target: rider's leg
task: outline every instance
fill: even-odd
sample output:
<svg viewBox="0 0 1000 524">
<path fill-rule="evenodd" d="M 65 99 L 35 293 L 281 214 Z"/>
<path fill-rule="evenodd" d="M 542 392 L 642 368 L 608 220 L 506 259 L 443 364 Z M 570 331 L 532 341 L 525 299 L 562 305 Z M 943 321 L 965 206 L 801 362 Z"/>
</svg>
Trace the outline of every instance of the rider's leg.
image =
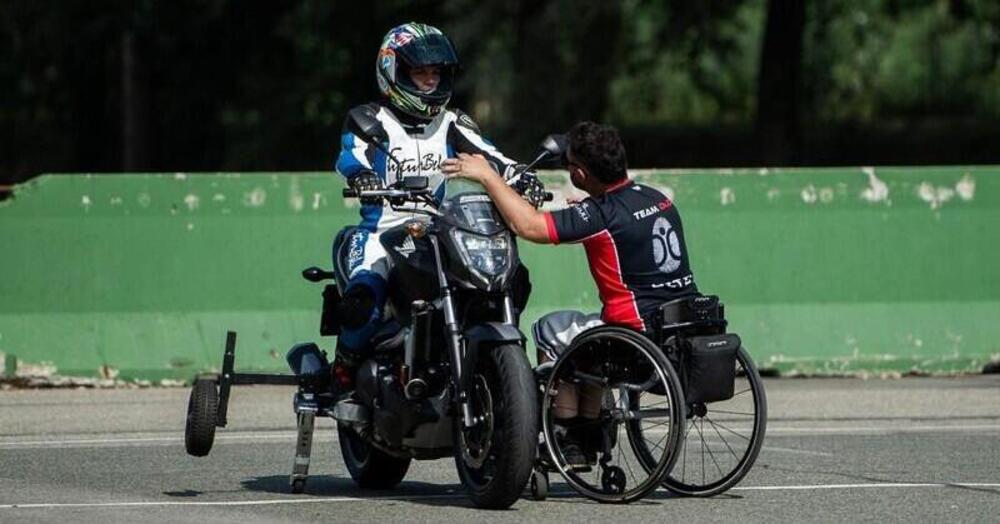
<svg viewBox="0 0 1000 524">
<path fill-rule="evenodd" d="M 382 313 L 387 293 L 388 260 L 376 233 L 360 228 L 351 239 L 347 265 L 349 281 L 338 309 L 338 315 L 342 328 L 336 347 L 333 373 L 340 391 L 352 390 L 355 370 L 366 357 L 370 340 L 382 325 Z"/>
</svg>

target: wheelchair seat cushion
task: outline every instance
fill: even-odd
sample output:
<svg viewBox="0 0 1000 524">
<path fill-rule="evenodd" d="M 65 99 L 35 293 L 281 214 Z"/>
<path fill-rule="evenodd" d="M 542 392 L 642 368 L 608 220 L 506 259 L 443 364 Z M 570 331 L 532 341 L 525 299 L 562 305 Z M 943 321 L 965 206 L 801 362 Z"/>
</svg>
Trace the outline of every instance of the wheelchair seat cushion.
<svg viewBox="0 0 1000 524">
<path fill-rule="evenodd" d="M 586 313 L 570 310 L 563 310 L 547 314 L 537 320 L 532 327 L 532 334 L 537 348 L 551 360 L 556 360 L 561 353 L 570 345 L 575 337 L 585 330 L 604 324 L 599 313 Z"/>
</svg>

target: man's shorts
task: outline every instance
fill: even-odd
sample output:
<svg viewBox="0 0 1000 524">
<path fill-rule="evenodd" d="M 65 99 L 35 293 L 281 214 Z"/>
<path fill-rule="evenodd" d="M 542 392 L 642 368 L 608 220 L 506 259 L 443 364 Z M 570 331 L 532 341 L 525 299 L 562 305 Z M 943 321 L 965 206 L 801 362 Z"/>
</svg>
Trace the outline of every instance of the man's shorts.
<svg viewBox="0 0 1000 524">
<path fill-rule="evenodd" d="M 570 345 L 575 337 L 585 330 L 604 324 L 599 313 L 586 313 L 569 310 L 551 312 L 538 319 L 532 326 L 532 333 L 537 348 L 553 361 Z"/>
</svg>

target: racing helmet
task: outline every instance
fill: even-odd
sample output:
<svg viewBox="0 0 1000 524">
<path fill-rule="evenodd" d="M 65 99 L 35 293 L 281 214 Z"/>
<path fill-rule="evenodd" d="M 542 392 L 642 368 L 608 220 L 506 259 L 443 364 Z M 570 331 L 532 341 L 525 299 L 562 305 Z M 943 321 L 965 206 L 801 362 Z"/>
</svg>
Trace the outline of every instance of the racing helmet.
<svg viewBox="0 0 1000 524">
<path fill-rule="evenodd" d="M 379 50 L 376 63 L 376 79 L 381 92 L 393 106 L 411 116 L 427 119 L 433 118 L 443 110 L 451 98 L 455 73 L 459 64 L 456 52 L 449 38 L 437 28 L 429 25 L 411 22 L 393 28 L 385 36 Z M 440 81 L 433 91 L 423 92 L 414 84 L 410 76 L 410 69 L 430 65 L 440 66 Z"/>
</svg>

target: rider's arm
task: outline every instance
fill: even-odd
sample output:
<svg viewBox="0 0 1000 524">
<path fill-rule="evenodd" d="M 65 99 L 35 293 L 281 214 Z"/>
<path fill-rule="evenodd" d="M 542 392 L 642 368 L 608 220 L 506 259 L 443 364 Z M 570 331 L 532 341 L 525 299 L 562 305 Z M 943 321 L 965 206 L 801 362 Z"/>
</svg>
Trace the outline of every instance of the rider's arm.
<svg viewBox="0 0 1000 524">
<path fill-rule="evenodd" d="M 496 146 L 483 136 L 479 128 L 468 114 L 453 108 L 456 118 L 448 132 L 448 144 L 452 146 L 456 153 L 478 154 L 484 156 L 494 169 L 506 179 L 510 179 L 514 174 L 517 166 L 517 162 L 503 155 Z"/>
<path fill-rule="evenodd" d="M 341 144 L 341 149 L 336 162 L 336 170 L 342 175 L 349 180 L 353 178 L 361 172 L 368 170 L 372 170 L 372 163 L 374 156 L 375 148 L 351 132 L 346 130 L 342 133 Z"/>
</svg>

